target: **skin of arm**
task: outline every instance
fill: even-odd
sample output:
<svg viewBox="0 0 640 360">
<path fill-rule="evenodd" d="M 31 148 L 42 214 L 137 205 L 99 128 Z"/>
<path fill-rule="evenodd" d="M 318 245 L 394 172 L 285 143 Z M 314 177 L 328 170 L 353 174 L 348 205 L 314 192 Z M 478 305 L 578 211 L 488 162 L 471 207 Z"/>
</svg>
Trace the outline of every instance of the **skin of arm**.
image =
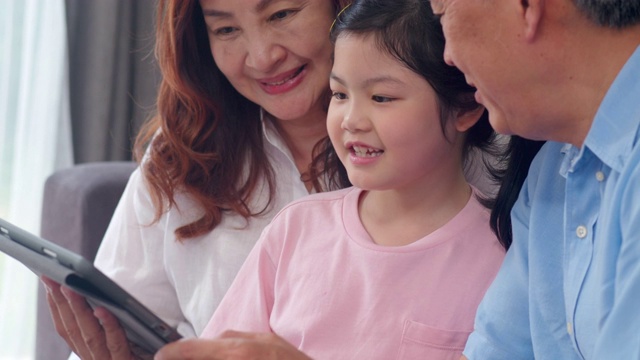
<svg viewBox="0 0 640 360">
<path fill-rule="evenodd" d="M 154 360 L 176 360 L 183 359 L 196 360 L 200 359 L 221 360 L 261 359 L 266 360 L 309 360 L 311 359 L 274 333 L 252 333 L 232 331 L 226 331 L 215 339 L 191 339 L 174 342 L 165 346 L 155 355 Z"/>
</svg>

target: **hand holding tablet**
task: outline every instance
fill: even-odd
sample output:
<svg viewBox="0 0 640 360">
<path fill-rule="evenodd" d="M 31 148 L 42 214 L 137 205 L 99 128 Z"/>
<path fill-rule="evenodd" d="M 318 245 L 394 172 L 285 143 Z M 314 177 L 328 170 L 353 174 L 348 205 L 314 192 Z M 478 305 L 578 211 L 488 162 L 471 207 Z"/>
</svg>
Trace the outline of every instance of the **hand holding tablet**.
<svg viewBox="0 0 640 360">
<path fill-rule="evenodd" d="M 94 267 L 92 263 L 80 256 L 51 242 L 29 233 L 0 218 L 0 250 L 24 264 L 39 276 L 44 276 L 59 284 L 66 286 L 83 296 L 92 307 L 104 307 L 116 318 L 124 329 L 127 337 L 130 342 L 145 352 L 153 354 L 161 347 L 170 342 L 180 339 L 181 335 L 140 303 L 131 295 Z"/>
</svg>

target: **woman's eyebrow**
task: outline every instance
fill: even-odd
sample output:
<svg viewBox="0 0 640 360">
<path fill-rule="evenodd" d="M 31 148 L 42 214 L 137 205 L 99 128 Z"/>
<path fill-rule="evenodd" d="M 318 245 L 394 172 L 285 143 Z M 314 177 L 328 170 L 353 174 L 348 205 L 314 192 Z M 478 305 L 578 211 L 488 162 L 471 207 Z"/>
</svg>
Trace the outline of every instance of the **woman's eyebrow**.
<svg viewBox="0 0 640 360">
<path fill-rule="evenodd" d="M 211 9 L 203 9 L 203 15 L 206 16 L 224 18 L 228 18 L 234 16 L 228 12 Z M 260 0 L 254 8 L 254 12 L 258 13 L 263 11 L 267 8 L 274 2 L 282 0 Z"/>
<path fill-rule="evenodd" d="M 232 17 L 232 14 L 228 12 L 221 11 L 212 9 L 203 9 L 203 15 L 206 17 L 228 18 Z"/>
</svg>

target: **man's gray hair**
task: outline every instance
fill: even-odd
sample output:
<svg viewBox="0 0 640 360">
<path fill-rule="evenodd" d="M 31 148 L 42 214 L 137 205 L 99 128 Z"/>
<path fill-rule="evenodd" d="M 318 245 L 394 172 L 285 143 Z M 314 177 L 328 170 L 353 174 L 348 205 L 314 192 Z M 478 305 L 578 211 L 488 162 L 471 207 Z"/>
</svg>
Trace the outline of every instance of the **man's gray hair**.
<svg viewBox="0 0 640 360">
<path fill-rule="evenodd" d="M 573 0 L 577 7 L 585 13 L 593 21 L 600 25 L 619 29 L 636 24 L 640 24 L 640 0 Z"/>
</svg>

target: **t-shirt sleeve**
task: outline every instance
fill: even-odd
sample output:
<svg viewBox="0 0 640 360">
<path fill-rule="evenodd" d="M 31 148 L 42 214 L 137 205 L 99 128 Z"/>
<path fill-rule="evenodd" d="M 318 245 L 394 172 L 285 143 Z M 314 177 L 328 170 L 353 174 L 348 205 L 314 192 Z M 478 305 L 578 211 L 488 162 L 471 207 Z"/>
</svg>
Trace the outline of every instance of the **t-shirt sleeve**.
<svg viewBox="0 0 640 360">
<path fill-rule="evenodd" d="M 202 333 L 201 338 L 214 338 L 226 330 L 231 330 L 253 332 L 271 332 L 270 318 L 274 303 L 274 295 L 275 281 L 277 268 L 271 254 L 274 249 L 269 247 L 281 237 L 273 231 L 272 225 L 268 225 L 265 229 L 244 263 L 234 281 Z"/>
<path fill-rule="evenodd" d="M 529 276 L 528 267 L 528 229 L 529 209 L 526 190 L 528 182 L 524 183 L 523 189 L 511 213 L 513 230 L 513 242 L 493 283 L 489 288 L 480 304 L 476 315 L 474 329 L 468 340 L 463 354 L 470 360 L 487 359 L 495 360 L 506 359 L 533 359 L 533 354 L 529 324 L 528 293 Z"/>
</svg>

